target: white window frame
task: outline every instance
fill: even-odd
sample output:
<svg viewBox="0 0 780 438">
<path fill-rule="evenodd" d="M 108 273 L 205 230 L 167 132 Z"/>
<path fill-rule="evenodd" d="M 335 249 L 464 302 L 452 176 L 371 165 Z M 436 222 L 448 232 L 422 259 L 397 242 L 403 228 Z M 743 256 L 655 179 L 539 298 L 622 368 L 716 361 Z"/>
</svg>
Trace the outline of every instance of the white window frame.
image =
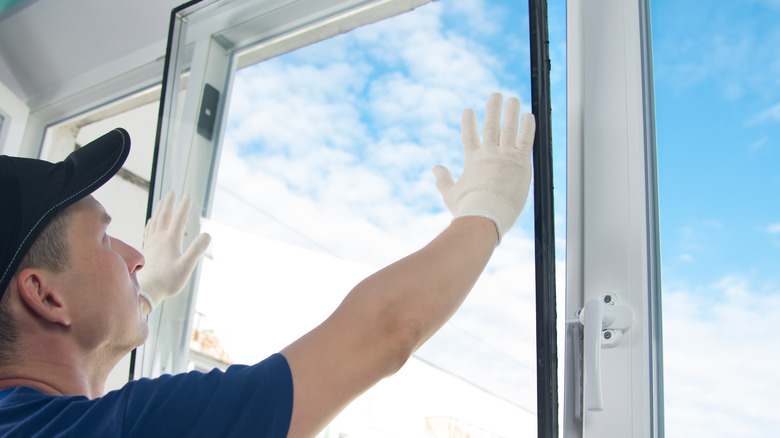
<svg viewBox="0 0 780 438">
<path fill-rule="evenodd" d="M 621 437 L 663 437 L 663 414 L 660 285 L 654 115 L 649 1 L 569 0 L 567 5 L 567 200 L 566 345 L 564 379 L 564 438 Z M 594 319 L 602 310 L 617 317 L 611 329 L 606 317 L 595 332 L 600 339 L 594 343 L 580 340 L 587 327 L 598 327 Z M 590 410 L 597 407 L 599 375 L 603 406 L 601 411 Z M 580 320 L 590 323 L 583 329 Z"/>
</svg>

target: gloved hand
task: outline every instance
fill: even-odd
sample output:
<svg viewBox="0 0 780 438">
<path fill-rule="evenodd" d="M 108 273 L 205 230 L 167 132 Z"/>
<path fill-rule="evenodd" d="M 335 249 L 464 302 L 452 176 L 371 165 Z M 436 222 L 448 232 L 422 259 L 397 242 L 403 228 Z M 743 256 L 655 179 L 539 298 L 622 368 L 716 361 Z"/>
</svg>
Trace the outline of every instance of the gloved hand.
<svg viewBox="0 0 780 438">
<path fill-rule="evenodd" d="M 161 202 L 146 225 L 142 252 L 146 261 L 144 267 L 138 271 L 137 277 L 141 288 L 141 296 L 147 301 L 150 311 L 163 300 L 172 296 L 181 291 L 193 271 L 198 260 L 208 247 L 211 239 L 209 233 L 202 233 L 195 238 L 184 254 L 182 252 L 182 243 L 184 231 L 191 205 L 191 197 L 185 194 L 174 214 L 175 194 L 171 190 Z"/>
<path fill-rule="evenodd" d="M 437 187 L 442 195 L 446 206 L 455 217 L 476 216 L 488 218 L 495 223 L 498 234 L 498 244 L 518 218 L 526 202 L 530 186 L 532 169 L 530 160 L 535 129 L 535 119 L 531 113 L 523 116 L 518 137 L 518 125 L 520 102 L 515 98 L 508 99 L 506 103 L 503 125 L 500 124 L 503 96 L 495 92 L 488 99 L 483 130 L 483 141 L 481 145 L 477 130 L 477 123 L 474 111 L 468 108 L 462 115 L 462 140 L 465 157 L 463 173 L 455 183 L 449 170 L 441 166 L 433 167 Z"/>
</svg>

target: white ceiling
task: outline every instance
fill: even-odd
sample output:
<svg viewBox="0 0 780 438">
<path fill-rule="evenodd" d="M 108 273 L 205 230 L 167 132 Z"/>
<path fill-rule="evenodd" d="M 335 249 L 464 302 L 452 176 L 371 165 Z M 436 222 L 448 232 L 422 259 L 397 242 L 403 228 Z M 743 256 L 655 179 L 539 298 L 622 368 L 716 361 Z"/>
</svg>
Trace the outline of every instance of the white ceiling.
<svg viewBox="0 0 780 438">
<path fill-rule="evenodd" d="M 185 0 L 28 0 L 0 13 L 0 81 L 23 101 L 33 111 L 70 96 L 120 74 L 153 62 L 164 56 L 171 11 Z"/>
</svg>

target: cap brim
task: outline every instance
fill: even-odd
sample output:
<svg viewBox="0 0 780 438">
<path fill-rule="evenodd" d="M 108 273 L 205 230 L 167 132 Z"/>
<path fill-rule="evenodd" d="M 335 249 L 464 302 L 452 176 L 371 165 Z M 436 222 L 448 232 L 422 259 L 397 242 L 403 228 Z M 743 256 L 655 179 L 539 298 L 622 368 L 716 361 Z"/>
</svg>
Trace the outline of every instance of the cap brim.
<svg viewBox="0 0 780 438">
<path fill-rule="evenodd" d="M 130 136 L 123 128 L 117 128 L 71 153 L 61 164 L 73 167 L 73 176 L 66 189 L 68 197 L 75 197 L 74 201 L 62 200 L 68 206 L 93 192 L 104 184 L 120 170 L 127 158 L 130 148 Z"/>
</svg>

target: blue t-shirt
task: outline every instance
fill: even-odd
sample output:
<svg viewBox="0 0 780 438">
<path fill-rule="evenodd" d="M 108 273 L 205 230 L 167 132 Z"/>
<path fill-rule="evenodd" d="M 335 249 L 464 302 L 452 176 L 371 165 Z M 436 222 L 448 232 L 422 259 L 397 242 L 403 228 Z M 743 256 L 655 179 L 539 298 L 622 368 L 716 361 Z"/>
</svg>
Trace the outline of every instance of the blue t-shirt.
<svg viewBox="0 0 780 438">
<path fill-rule="evenodd" d="M 208 373 L 192 372 L 176 375 L 165 375 L 155 379 L 144 378 L 127 383 L 123 388 L 91 400 L 83 396 L 52 396 L 28 387 L 17 387 L 0 391 L 0 437 L 144 437 L 286 437 L 291 420 L 293 397 L 293 383 L 289 366 L 282 354 L 276 354 L 253 366 L 233 365 L 224 372 L 216 369 Z"/>
</svg>

